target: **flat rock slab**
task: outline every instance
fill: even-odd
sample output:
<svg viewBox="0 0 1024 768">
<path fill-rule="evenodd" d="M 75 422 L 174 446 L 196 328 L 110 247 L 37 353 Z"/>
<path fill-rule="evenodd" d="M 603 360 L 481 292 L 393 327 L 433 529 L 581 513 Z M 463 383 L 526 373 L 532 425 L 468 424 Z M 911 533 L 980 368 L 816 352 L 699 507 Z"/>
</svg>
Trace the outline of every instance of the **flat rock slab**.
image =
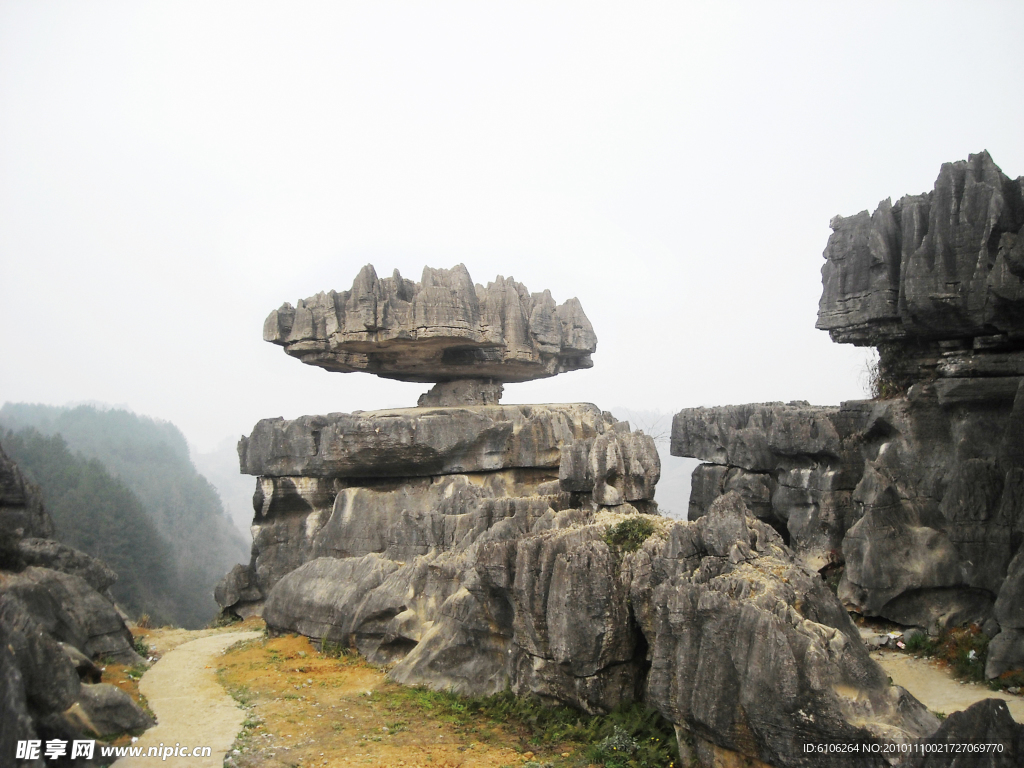
<svg viewBox="0 0 1024 768">
<path fill-rule="evenodd" d="M 160 659 L 141 679 L 139 689 L 146 698 L 158 721 L 158 725 L 144 733 L 134 745 L 142 748 L 143 754 L 152 746 L 164 746 L 212 747 L 212 756 L 205 758 L 181 757 L 156 760 L 152 757 L 121 758 L 114 763 L 119 768 L 142 768 L 156 764 L 167 767 L 220 768 L 244 721 L 244 713 L 216 680 L 215 667 L 217 658 L 229 647 L 239 642 L 258 638 L 262 633 L 250 631 L 215 634 L 180 645 Z"/>
<path fill-rule="evenodd" d="M 870 654 L 885 670 L 895 684 L 903 687 L 932 711 L 948 714 L 966 709 L 976 702 L 993 698 L 1005 701 L 1013 718 L 1019 723 L 1024 723 L 1024 697 L 993 691 L 982 685 L 960 682 L 934 661 L 900 653 L 882 651 Z"/>
<path fill-rule="evenodd" d="M 293 420 L 264 419 L 257 423 L 251 435 L 239 442 L 240 469 L 245 474 L 276 477 L 289 476 L 347 478 L 411 477 L 520 468 L 558 468 L 562 445 L 602 434 L 617 422 L 591 403 L 538 405 L 505 405 L 398 409 L 301 417 Z"/>
</svg>

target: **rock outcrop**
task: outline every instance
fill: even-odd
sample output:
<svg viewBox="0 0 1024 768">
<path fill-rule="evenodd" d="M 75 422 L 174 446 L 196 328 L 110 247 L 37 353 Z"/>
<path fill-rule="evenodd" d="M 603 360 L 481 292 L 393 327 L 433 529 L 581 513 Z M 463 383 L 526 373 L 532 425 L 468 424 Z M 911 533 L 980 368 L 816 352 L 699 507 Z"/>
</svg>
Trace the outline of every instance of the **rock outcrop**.
<svg viewBox="0 0 1024 768">
<path fill-rule="evenodd" d="M 963 161 L 943 164 L 932 193 L 904 196 L 894 205 L 885 199 L 870 216 L 866 210 L 850 218 L 834 217 L 822 272 L 823 285 L 817 327 L 828 331 L 835 341 L 880 347 L 884 375 L 906 382 L 934 376 L 977 377 L 1024 375 L 1024 177 L 1011 181 L 984 151 Z"/>
<path fill-rule="evenodd" d="M 133 649 L 132 638 L 106 590 L 117 577 L 103 562 L 48 538 L 54 531 L 52 522 L 42 505 L 40 492 L 23 475 L 0 449 L 0 550 L 4 557 L 0 567 L 0 755 L 13 760 L 19 739 L 77 739 L 151 726 L 152 720 L 124 693 L 110 685 L 95 685 L 97 669 L 91 660 L 102 658 L 131 664 L 141 660 Z"/>
<path fill-rule="evenodd" d="M 397 562 L 445 549 L 514 512 L 517 505 L 563 508 L 631 505 L 650 512 L 661 465 L 652 439 L 588 404 L 398 409 L 258 422 L 252 434 L 238 443 L 242 471 L 259 476 L 255 495 L 254 540 L 250 567 L 233 569 L 217 589 L 220 606 L 242 616 L 259 611 L 265 597 L 283 576 L 312 559 L 323 556 L 346 558 L 375 553 Z"/>
<path fill-rule="evenodd" d="M 834 765 L 833 756 L 806 757 L 803 744 L 818 741 L 909 742 L 932 733 L 939 724 L 913 697 L 893 686 L 869 656 L 846 612 L 815 572 L 798 562 L 772 527 L 751 517 L 737 493 L 719 498 L 710 514 L 692 524 L 639 514 L 627 505 L 601 509 L 563 508 L 569 495 L 507 500 L 504 515 L 486 524 L 472 512 L 466 535 L 448 547 L 399 561 L 373 551 L 361 556 L 315 558 L 284 576 L 270 592 L 263 614 L 271 630 L 298 632 L 322 641 L 353 646 L 374 662 L 392 664 L 393 679 L 476 695 L 511 690 L 601 713 L 627 701 L 643 700 L 676 724 L 688 743 L 773 765 Z M 652 520 L 647 538 L 635 551 L 611 544 L 614 527 Z"/>
<path fill-rule="evenodd" d="M 815 569 L 843 568 L 838 595 L 854 611 L 933 631 L 964 622 L 982 623 L 994 634 L 988 669 L 990 677 L 1024 664 L 1024 621 L 1017 606 L 1024 589 L 1024 563 L 1019 554 L 1024 537 L 1024 288 L 1017 250 L 1024 219 L 1021 179 L 1011 181 L 982 153 L 962 162 L 944 165 L 932 193 L 881 203 L 875 214 L 833 219 L 833 234 L 826 249 L 818 327 L 829 330 L 834 340 L 879 347 L 878 400 L 846 402 L 837 407 L 813 407 L 805 403 L 746 405 L 682 410 L 674 419 L 672 453 L 707 461 L 694 472 L 690 517 L 701 517 L 724 492 L 737 490 L 757 516 L 773 525 L 806 564 Z"/>
<path fill-rule="evenodd" d="M 597 713 L 639 699 L 673 722 L 691 755 L 712 765 L 836 766 L 835 754 L 807 752 L 808 742 L 909 743 L 933 734 L 939 722 L 873 663 L 841 602 L 825 586 L 805 553 L 814 547 L 825 563 L 852 523 L 858 472 L 842 468 L 860 450 L 851 441 L 871 418 L 870 409 L 817 411 L 802 403 L 747 408 L 741 413 L 707 410 L 687 422 L 685 438 L 721 466 L 704 472 L 699 520 L 678 523 L 658 516 L 653 492 L 661 469 L 653 440 L 587 403 L 502 407 L 502 384 L 589 366 L 596 339 L 575 299 L 557 308 L 548 294 L 531 294 L 510 280 L 475 288 L 464 268 L 424 271 L 423 281 L 381 280 L 367 266 L 350 292 L 325 294 L 270 314 L 263 335 L 311 364 L 339 371 L 365 371 L 404 380 L 438 382 L 415 409 L 263 420 L 238 444 L 242 471 L 257 476 L 252 561 L 227 573 L 215 595 L 226 614 L 261 613 L 270 632 L 298 632 L 320 642 L 354 647 L 402 682 L 479 695 L 510 689 Z M 881 753 L 856 764 L 886 765 Z M 786 544 L 786 538 L 805 552 L 804 561 Z M 814 507 L 828 496 L 824 514 Z"/>
<path fill-rule="evenodd" d="M 309 362 L 336 370 L 363 370 L 406 380 L 441 382 L 415 408 L 261 421 L 239 445 L 241 471 L 257 476 L 252 561 L 226 575 L 216 594 L 225 612 L 243 616 L 261 612 L 270 632 L 298 632 L 321 642 L 353 647 L 374 662 L 390 665 L 393 679 L 475 695 L 511 690 L 596 713 L 640 699 L 668 718 L 699 757 L 786 766 L 834 765 L 834 755 L 806 753 L 808 741 L 910 742 L 933 733 L 939 723 L 870 659 L 848 615 L 814 570 L 798 560 L 773 526 L 750 514 L 770 518 L 774 485 L 758 503 L 750 492 L 721 494 L 697 522 L 678 523 L 659 517 L 654 497 L 661 466 L 653 440 L 591 405 L 498 405 L 502 384 L 588 365 L 595 337 L 574 299 L 563 306 L 503 279 L 483 290 L 459 267 L 449 272 L 427 269 L 419 286 L 401 279 L 379 280 L 367 267 L 347 294 L 325 294 L 270 315 L 264 336 Z M 707 438 L 758 472 L 768 472 L 776 458 L 812 434 L 821 454 L 845 455 L 833 418 L 813 416 L 803 432 L 789 433 L 787 415 L 764 411 L 755 418 L 781 425 L 769 447 L 733 437 L 734 424 Z M 796 495 L 806 481 L 804 463 L 794 460 L 788 482 Z"/>
<path fill-rule="evenodd" d="M 425 267 L 419 283 L 403 278 L 396 269 L 391 278 L 378 278 L 371 264 L 361 270 L 349 291 L 328 291 L 272 311 L 264 323 L 264 339 L 284 347 L 286 353 L 312 365 L 339 372 L 366 372 L 387 378 L 413 382 L 445 382 L 467 379 L 484 380 L 494 394 L 494 384 L 526 381 L 591 367 L 597 339 L 579 301 L 575 297 L 557 306 L 549 291 L 531 294 L 521 282 L 499 276 L 485 287 L 474 283 L 462 264 L 448 270 Z M 453 398 L 430 404 L 455 405 L 465 393 L 453 393 Z"/>
<path fill-rule="evenodd" d="M 501 405 L 478 407 L 414 408 L 302 417 L 294 420 L 264 419 L 257 423 L 249 437 L 241 439 L 238 447 L 242 473 L 267 477 L 372 478 L 423 476 L 520 468 L 558 469 L 562 446 L 574 440 L 597 437 L 616 421 L 591 404 L 559 404 L 555 405 Z"/>
</svg>

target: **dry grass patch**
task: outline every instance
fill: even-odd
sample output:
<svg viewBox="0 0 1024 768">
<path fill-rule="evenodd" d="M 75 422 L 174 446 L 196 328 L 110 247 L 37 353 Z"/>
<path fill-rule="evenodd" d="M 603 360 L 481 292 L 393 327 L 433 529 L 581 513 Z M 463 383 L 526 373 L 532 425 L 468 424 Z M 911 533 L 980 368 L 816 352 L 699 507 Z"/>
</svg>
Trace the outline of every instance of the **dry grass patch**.
<svg viewBox="0 0 1024 768">
<path fill-rule="evenodd" d="M 319 654 L 306 637 L 288 636 L 243 643 L 228 651 L 218 672 L 223 685 L 248 709 L 245 727 L 229 760 L 240 768 L 329 765 L 491 768 L 522 765 L 528 758 L 519 746 L 517 736 L 498 724 L 461 721 L 429 712 L 408 699 L 408 690 L 386 680 L 384 673 L 355 656 L 327 657 Z"/>
</svg>

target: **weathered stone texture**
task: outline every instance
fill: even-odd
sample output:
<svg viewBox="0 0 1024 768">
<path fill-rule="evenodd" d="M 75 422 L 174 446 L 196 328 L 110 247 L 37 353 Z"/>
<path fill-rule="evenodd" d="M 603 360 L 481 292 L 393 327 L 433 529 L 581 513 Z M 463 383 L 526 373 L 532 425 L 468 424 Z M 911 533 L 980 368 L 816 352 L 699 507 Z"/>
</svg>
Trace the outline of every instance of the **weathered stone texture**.
<svg viewBox="0 0 1024 768">
<path fill-rule="evenodd" d="M 41 501 L 41 492 L 23 477 L 15 465 L 0 449 L 0 657 L 0 753 L 13 757 L 17 740 L 40 738 L 76 739 L 85 737 L 81 712 L 97 712 L 91 705 L 102 698 L 107 715 L 132 718 L 130 728 L 147 727 L 153 723 L 125 694 L 104 692 L 82 681 L 95 682 L 99 672 L 90 659 L 104 657 L 131 664 L 141 660 L 133 648 L 132 638 L 107 591 L 117 576 L 104 562 L 50 539 L 54 526 Z"/>
<path fill-rule="evenodd" d="M 378 278 L 371 264 L 361 270 L 349 291 L 320 293 L 297 303 L 296 307 L 286 304 L 269 314 L 264 326 L 264 339 L 284 347 L 286 352 L 306 363 L 339 372 L 363 371 L 387 378 L 418 382 L 442 382 L 467 378 L 509 382 L 526 381 L 592 366 L 591 355 L 596 349 L 597 338 L 577 298 L 557 306 L 549 291 L 530 293 L 522 283 L 499 276 L 485 287 L 475 284 L 462 264 L 448 270 L 425 267 L 419 284 L 403 278 L 396 270 L 391 278 Z"/>
<path fill-rule="evenodd" d="M 264 476 L 293 476 L 339 478 L 415 477 L 516 468 L 559 467 L 562 445 L 577 440 L 596 437 L 616 423 L 614 419 L 591 404 L 555 404 L 551 405 L 501 405 L 453 408 L 415 408 L 302 417 L 294 420 L 264 419 L 258 422 L 250 436 L 239 441 L 240 464 L 242 473 Z"/>
<path fill-rule="evenodd" d="M 642 697 L 693 737 L 774 765 L 829 765 L 801 754 L 805 739 L 909 740 L 930 734 L 939 724 L 911 696 L 888 685 L 884 672 L 871 661 L 846 613 L 814 572 L 799 564 L 772 528 L 750 517 L 737 493 L 718 499 L 709 515 L 691 524 L 658 519 L 655 532 L 637 552 L 616 551 L 605 542 L 607 527 L 630 517 L 612 512 L 560 511 L 527 504 L 447 549 L 400 562 L 373 553 L 356 557 L 315 559 L 283 577 L 271 591 L 263 615 L 273 631 L 298 631 L 312 637 L 356 646 L 372 660 L 394 664 L 391 674 L 396 680 L 480 695 L 510 688 L 596 713 Z"/>
<path fill-rule="evenodd" d="M 660 477 L 660 460 L 654 440 L 645 434 L 629 432 L 627 423 L 623 422 L 614 429 L 596 437 L 579 440 L 563 445 L 559 465 L 559 484 L 564 491 L 590 493 L 598 505 L 616 506 L 623 503 L 653 499 L 656 484 Z"/>
<path fill-rule="evenodd" d="M 262 600 L 283 576 L 316 557 L 359 557 L 373 552 L 399 562 L 453 548 L 526 504 L 539 510 L 626 505 L 644 512 L 657 510 L 652 498 L 661 467 L 653 440 L 589 404 L 564 404 L 403 409 L 284 420 L 264 420 L 238 445 L 242 468 L 261 473 L 254 499 L 253 546 L 250 566 L 233 570 L 216 589 L 219 604 L 240 616 L 259 611 Z"/>
<path fill-rule="evenodd" d="M 950 714 L 935 733 L 921 740 L 914 753 L 899 763 L 902 768 L 1016 768 L 1024 763 L 1024 726 L 1014 721 L 1005 702 L 998 699 L 988 699 L 977 702 L 964 710 Z M 965 745 L 976 745 L 977 751 Z"/>
<path fill-rule="evenodd" d="M 985 151 L 961 161 L 943 164 L 932 193 L 904 196 L 894 206 L 886 199 L 871 216 L 865 211 L 851 217 L 834 217 L 822 272 L 823 289 L 817 327 L 828 331 L 835 341 L 876 346 L 884 342 L 927 341 L 981 337 L 1000 343 L 1024 340 L 1024 285 L 1021 281 L 1021 232 L 1024 225 L 1024 177 L 1013 181 L 1003 174 Z"/>
<path fill-rule="evenodd" d="M 1021 436 L 1016 414 L 1024 402 L 986 397 L 966 408 L 963 400 L 945 401 L 934 384 L 920 383 L 905 397 L 876 402 L 854 401 L 831 408 L 762 405 L 683 410 L 674 420 L 673 453 L 718 463 L 702 465 L 695 472 L 690 517 L 700 516 L 718 495 L 735 489 L 761 518 L 774 525 L 809 566 L 819 569 L 832 564 L 846 566 L 839 594 L 850 607 L 865 614 L 930 628 L 989 618 L 1012 556 L 1024 536 L 1019 480 L 1022 474 L 1017 456 Z"/>
<path fill-rule="evenodd" d="M 837 408 L 774 404 L 684 410 L 674 419 L 672 452 L 708 461 L 695 470 L 689 516 L 698 518 L 723 494 L 736 490 L 758 517 L 774 525 L 808 566 L 844 568 L 838 596 L 855 611 L 933 630 L 969 622 L 984 624 L 991 637 L 987 671 L 990 677 L 1024 665 L 1024 622 L 1017 607 L 1024 592 L 1024 566 L 1019 554 L 1024 540 L 1024 294 L 1020 256 L 1024 215 L 1023 180 L 1010 181 L 984 152 L 963 162 L 944 165 L 932 193 L 881 203 L 875 212 L 832 220 L 833 234 L 826 249 L 818 327 L 827 329 L 836 341 L 879 346 L 879 383 L 888 399 L 846 402 Z"/>
</svg>

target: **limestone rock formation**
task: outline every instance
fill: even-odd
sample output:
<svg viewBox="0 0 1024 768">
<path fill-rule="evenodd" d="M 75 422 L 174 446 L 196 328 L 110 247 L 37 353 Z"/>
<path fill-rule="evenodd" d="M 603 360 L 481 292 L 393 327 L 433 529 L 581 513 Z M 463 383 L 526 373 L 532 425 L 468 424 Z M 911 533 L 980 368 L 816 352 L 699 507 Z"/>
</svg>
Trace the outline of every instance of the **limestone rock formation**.
<svg viewBox="0 0 1024 768">
<path fill-rule="evenodd" d="M 733 423 L 727 414 L 695 420 L 691 432 L 717 460 L 750 465 L 744 477 L 718 479 L 741 492 L 709 495 L 706 516 L 680 524 L 658 517 L 654 494 L 661 467 L 654 441 L 589 404 L 498 406 L 502 384 L 589 366 L 595 338 L 575 299 L 557 308 L 551 298 L 502 279 L 485 289 L 472 284 L 463 266 L 449 271 L 426 269 L 420 285 L 396 276 L 381 281 L 366 267 L 349 293 L 321 295 L 270 315 L 264 336 L 306 362 L 341 371 L 363 370 L 405 380 L 439 382 L 413 409 L 262 420 L 239 445 L 241 471 L 257 476 L 252 560 L 225 576 L 215 595 L 226 614 L 261 614 L 271 632 L 299 632 L 317 641 L 353 646 L 400 681 L 476 695 L 512 690 L 596 712 L 641 699 L 670 719 L 698 753 L 740 764 L 834 766 L 834 756 L 805 754 L 807 741 L 909 742 L 930 735 L 939 724 L 916 700 L 892 685 L 867 653 L 841 603 L 759 515 L 773 522 L 774 497 L 803 507 L 805 538 L 821 548 L 835 544 L 811 510 L 813 492 L 826 488 L 849 507 L 856 478 L 832 471 L 849 453 L 844 441 L 861 417 L 818 413 L 805 405 L 754 408 Z M 822 466 L 817 471 L 801 456 L 808 444 Z M 779 457 L 787 457 L 786 474 L 773 475 Z"/>
<path fill-rule="evenodd" d="M 706 461 L 694 472 L 690 517 L 701 517 L 721 494 L 737 490 L 757 516 L 773 525 L 807 565 L 817 569 L 843 568 L 838 594 L 850 609 L 931 631 L 966 622 L 984 623 L 995 635 L 987 665 L 990 677 L 1024 665 L 1024 621 L 1018 608 L 1024 585 L 1024 399 L 1024 288 L 1017 250 L 1024 219 L 1020 179 L 1011 182 L 984 152 L 963 162 L 944 165 L 932 193 L 881 204 L 875 214 L 833 219 L 833 234 L 826 249 L 819 323 L 838 341 L 879 346 L 883 398 L 820 408 L 801 402 L 686 409 L 674 418 L 672 452 Z"/>
<path fill-rule="evenodd" d="M 895 205 L 883 200 L 874 212 L 834 218 L 822 270 L 823 287 L 817 327 L 828 331 L 835 341 L 885 347 L 882 362 L 892 376 L 911 381 L 932 375 L 981 376 L 1024 374 L 1024 176 L 1014 181 L 1003 174 L 986 151 L 962 161 L 943 164 L 932 193 L 904 196 Z"/>
<path fill-rule="evenodd" d="M 921 740 L 913 753 L 900 763 L 901 768 L 996 768 L 1016 768 L 1024 763 L 1024 726 L 1014 721 L 1005 702 L 997 699 L 987 699 L 976 703 L 965 710 L 950 714 L 935 733 Z"/>
<path fill-rule="evenodd" d="M 396 270 L 391 278 L 378 278 L 371 264 L 361 270 L 349 291 L 322 293 L 271 312 L 264 325 L 264 339 L 284 347 L 286 352 L 306 363 L 339 372 L 363 371 L 388 378 L 414 382 L 445 382 L 463 379 L 488 380 L 492 383 L 529 381 L 592 366 L 591 355 L 596 349 L 597 337 L 578 300 L 573 298 L 557 306 L 549 291 L 531 294 L 522 283 L 499 276 L 485 287 L 474 283 L 464 265 L 448 269 L 425 268 L 419 283 L 403 278 Z M 446 400 L 443 405 L 459 403 Z"/>
<path fill-rule="evenodd" d="M 45 537 L 53 534 L 53 524 L 42 505 L 38 489 L 26 480 L 0 449 L 0 552 L 4 553 L 0 571 L 0 754 L 13 756 L 17 740 L 54 738 L 69 739 L 112 733 L 118 723 L 133 729 L 151 726 L 152 720 L 125 694 L 112 686 L 94 686 L 97 669 L 90 659 L 109 658 L 128 664 L 141 660 L 134 651 L 130 634 L 106 591 L 117 577 L 103 562 Z"/>
<path fill-rule="evenodd" d="M 690 524 L 655 517 L 654 532 L 637 551 L 620 550 L 605 541 L 609 527 L 637 517 L 627 504 L 604 510 L 565 508 L 566 496 L 509 500 L 507 514 L 485 525 L 477 512 L 465 536 L 448 546 L 400 561 L 378 553 L 313 559 L 283 577 L 270 592 L 263 615 L 272 631 L 298 631 L 315 639 L 355 646 L 372 661 L 394 664 L 391 674 L 395 680 L 479 695 L 510 689 L 597 713 L 641 698 L 679 726 L 687 740 L 774 765 L 831 765 L 832 756 L 808 759 L 802 752 L 806 740 L 909 741 L 931 734 L 939 723 L 904 690 L 890 686 L 883 671 L 871 660 L 843 608 L 815 573 L 799 563 L 771 527 L 749 516 L 737 493 L 720 498 L 709 515 Z"/>
<path fill-rule="evenodd" d="M 653 441 L 590 404 L 407 409 L 261 421 L 238 445 L 242 471 L 259 475 L 254 501 L 253 547 L 250 567 L 234 569 L 219 585 L 216 596 L 221 606 L 241 615 L 258 612 L 267 593 L 286 574 L 318 556 L 354 557 L 376 552 L 398 562 L 454 545 L 479 528 L 515 512 L 514 500 L 535 499 L 542 510 L 580 504 L 614 507 L 628 502 L 648 512 L 657 509 L 652 500 L 661 468 Z M 582 449 L 585 456 L 578 477 L 570 478 L 569 465 Z"/>
<path fill-rule="evenodd" d="M 324 477 L 339 478 L 428 476 L 458 472 L 472 472 L 531 467 L 557 468 L 563 443 L 597 436 L 615 420 L 591 404 L 558 404 L 404 409 L 302 417 L 294 420 L 264 419 L 257 423 L 251 435 L 238 443 L 242 473 L 268 477 Z"/>
<path fill-rule="evenodd" d="M 786 406 L 778 404 L 683 410 L 676 416 L 673 429 L 673 452 L 710 462 L 695 469 L 690 518 L 699 517 L 719 494 L 737 489 L 761 517 L 776 526 L 807 564 L 819 570 L 831 565 L 846 565 L 840 595 L 854 611 L 932 630 L 990 617 L 1013 554 L 1024 537 L 1019 485 L 1020 466 L 1012 458 L 1023 435 L 1010 416 L 1024 405 L 1024 395 L 1009 400 L 989 398 L 981 410 L 946 401 L 933 383 L 920 383 L 905 397 L 879 401 L 851 401 L 839 407 Z"/>
</svg>

